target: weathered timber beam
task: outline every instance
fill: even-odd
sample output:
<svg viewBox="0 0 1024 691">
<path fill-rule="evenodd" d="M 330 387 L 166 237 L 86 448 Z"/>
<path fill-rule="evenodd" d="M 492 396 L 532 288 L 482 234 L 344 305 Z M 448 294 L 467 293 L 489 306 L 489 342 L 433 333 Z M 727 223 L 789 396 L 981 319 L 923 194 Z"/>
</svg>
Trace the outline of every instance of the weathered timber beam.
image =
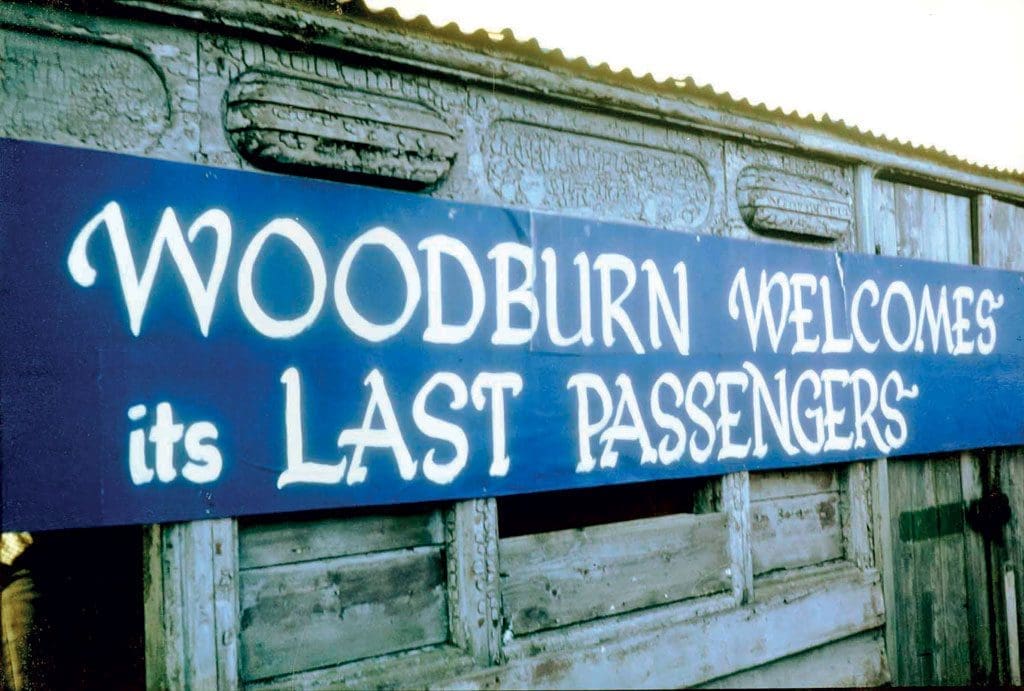
<svg viewBox="0 0 1024 691">
<path fill-rule="evenodd" d="M 698 129 L 748 141 L 794 149 L 830 159 L 870 165 L 881 172 L 900 174 L 965 191 L 984 191 L 1009 199 L 1024 200 L 1024 180 L 1006 174 L 988 173 L 967 164 L 960 166 L 936 156 L 850 133 L 832 131 L 825 126 L 739 112 L 714 99 L 695 94 L 677 96 L 661 88 L 644 91 L 577 75 L 570 70 L 525 64 L 521 55 L 502 55 L 499 47 L 472 49 L 434 39 L 319 13 L 310 9 L 244 0 L 171 0 L 163 4 L 144 0 L 115 0 L 122 7 L 229 30 L 274 37 L 279 40 L 345 52 L 402 65 L 414 70 L 448 75 L 463 81 L 580 104 L 667 124 Z"/>
</svg>

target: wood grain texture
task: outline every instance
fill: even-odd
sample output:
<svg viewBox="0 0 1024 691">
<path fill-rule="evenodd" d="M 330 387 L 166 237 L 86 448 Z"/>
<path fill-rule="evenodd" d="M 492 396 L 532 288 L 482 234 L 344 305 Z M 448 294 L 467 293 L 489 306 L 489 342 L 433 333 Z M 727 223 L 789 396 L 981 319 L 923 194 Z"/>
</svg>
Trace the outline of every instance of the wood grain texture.
<svg viewBox="0 0 1024 691">
<path fill-rule="evenodd" d="M 452 641 L 482 665 L 497 664 L 501 659 L 501 630 L 502 616 L 499 587 L 497 506 L 493 498 L 456 502 L 445 514 L 445 548 L 447 572 L 447 595 L 449 624 Z"/>
<path fill-rule="evenodd" d="M 857 462 L 848 465 L 841 474 L 841 488 L 840 492 L 843 541 L 843 553 L 845 558 L 861 568 L 874 566 L 874 561 L 871 540 L 871 484 L 869 466 L 866 462 Z"/>
<path fill-rule="evenodd" d="M 889 493 L 888 458 L 880 458 L 873 463 L 871 469 L 871 484 L 873 504 L 872 525 L 874 561 L 880 573 L 885 605 L 886 625 L 884 630 L 886 655 L 889 662 L 890 672 L 895 680 L 895 674 L 892 670 L 897 658 L 896 624 L 895 573 L 896 565 L 893 559 L 891 504 Z"/>
<path fill-rule="evenodd" d="M 751 502 L 751 543 L 754 575 L 758 575 L 777 569 L 801 567 L 841 558 L 844 553 L 838 491 Z"/>
<path fill-rule="evenodd" d="M 436 547 L 420 547 L 412 549 L 260 568 L 243 571 L 240 586 L 241 624 L 241 669 L 244 680 L 265 678 L 443 642 L 449 637 L 444 588 L 445 578 L 442 551 Z"/>
<path fill-rule="evenodd" d="M 944 193 L 897 182 L 874 180 L 873 199 L 872 236 L 881 254 L 959 263 L 970 263 L 970 201 L 968 197 Z"/>
<path fill-rule="evenodd" d="M 969 495 L 977 491 L 973 486 L 978 470 L 976 458 L 935 458 L 894 459 L 886 464 L 884 485 L 888 493 L 888 525 L 876 525 L 876 533 L 887 532 L 877 558 L 882 559 L 889 606 L 887 637 L 895 682 L 905 684 L 958 684 L 985 678 L 990 632 L 984 622 L 988 606 L 986 588 L 971 585 L 985 580 L 983 551 L 974 535 L 964 532 L 924 540 L 900 541 L 900 515 L 945 505 L 960 506 Z M 905 184 L 875 180 L 873 187 L 872 235 L 885 254 L 969 264 L 972 252 L 971 204 L 969 198 Z M 891 556 L 883 553 L 891 546 Z"/>
<path fill-rule="evenodd" d="M 748 603 L 753 597 L 752 529 L 750 491 L 750 472 L 743 472 L 727 474 L 721 480 L 721 503 L 727 517 L 729 560 L 733 595 L 738 603 Z"/>
<path fill-rule="evenodd" d="M 839 489 L 837 467 L 818 468 L 750 473 L 750 502 L 769 499 L 800 496 L 825 492 L 833 492 Z"/>
<path fill-rule="evenodd" d="M 237 537 L 234 519 L 219 519 L 150 527 L 145 541 L 147 576 L 144 583 L 144 600 L 146 628 L 146 680 L 149 688 L 234 689 L 239 685 L 237 562 Z"/>
<path fill-rule="evenodd" d="M 894 610 L 892 614 L 897 654 L 894 665 L 894 678 L 900 683 L 937 684 L 964 684 L 970 681 L 971 672 L 967 658 L 971 635 L 964 621 L 968 595 L 964 581 L 963 534 L 955 534 L 912 542 L 901 540 L 899 528 L 900 514 L 956 501 L 959 496 L 960 469 L 958 459 L 900 459 L 889 463 L 890 500 L 894 508 L 891 517 L 894 570 L 896 574 Z"/>
<path fill-rule="evenodd" d="M 698 688 L 726 689 L 731 688 L 773 688 L 796 687 L 806 688 L 839 687 L 870 687 L 879 686 L 889 681 L 889 674 L 884 652 L 884 643 L 881 630 L 876 629 L 825 645 L 755 668 L 737 673 L 702 685 Z"/>
<path fill-rule="evenodd" d="M 442 522 L 439 510 L 425 512 L 382 514 L 328 519 L 245 522 L 239 528 L 239 552 L 240 568 L 245 569 L 421 546 L 442 544 Z"/>
<path fill-rule="evenodd" d="M 425 688 L 433 681 L 443 680 L 471 672 L 479 667 L 471 657 L 453 645 L 438 645 L 360 660 L 335 666 L 331 666 L 247 683 L 245 688 L 251 691 L 293 691 L 297 689 L 391 689 Z"/>
<path fill-rule="evenodd" d="M 978 231 L 978 263 L 985 267 L 1018 270 L 1024 269 L 1024 205 L 1013 204 L 994 199 L 987 195 L 978 195 L 975 206 L 976 224 Z"/>
<path fill-rule="evenodd" d="M 672 602 L 729 589 L 726 519 L 724 513 L 696 515 L 678 515 L 505 539 L 500 542 L 502 594 L 505 616 L 513 633 L 517 635 Z"/>
<path fill-rule="evenodd" d="M 547 632 L 507 646 L 508 664 L 435 682 L 441 688 L 671 688 L 698 684 L 878 627 L 883 619 L 878 576 L 847 567 L 805 580 L 789 579 L 779 588 L 761 589 L 755 603 L 696 618 L 685 618 L 672 614 L 673 606 L 633 615 L 643 623 L 633 624 L 628 617 L 607 625 L 592 624 Z"/>
<path fill-rule="evenodd" d="M 1003 570 L 998 566 L 1008 562 L 1013 566 L 1016 577 L 1016 603 L 1022 602 L 1020 582 L 1024 572 L 1024 495 L 1024 453 L 1019 447 L 993 450 L 983 455 L 987 461 L 988 483 L 1007 494 L 1011 508 L 1010 520 L 1003 532 L 1004 541 L 990 546 L 992 570 L 990 581 L 991 591 L 997 595 L 992 601 L 992 616 L 989 623 L 994 645 L 988 682 L 1005 684 L 1011 682 L 1011 643 L 1007 634 L 1013 622 L 1020 622 L 1020 611 L 1008 612 L 1004 591 Z M 977 230 L 977 262 L 983 266 L 1024 271 L 1024 206 L 1007 203 L 983 194 L 977 197 L 974 204 L 975 222 Z M 976 560 L 977 546 L 969 547 L 969 560 Z M 965 494 L 973 483 L 973 478 L 964 478 Z M 971 613 L 972 620 L 979 619 L 978 615 Z"/>
<path fill-rule="evenodd" d="M 972 683 L 995 683 L 995 662 L 993 654 L 992 637 L 984 634 L 991 631 L 995 623 L 991 616 L 990 595 L 985 583 L 989 563 L 985 537 L 969 528 L 964 533 L 965 586 L 968 591 L 966 622 L 970 632 L 969 665 L 972 671 Z M 963 501 L 966 506 L 984 494 L 984 482 L 979 456 L 974 452 L 962 452 L 960 456 L 961 489 Z"/>
</svg>

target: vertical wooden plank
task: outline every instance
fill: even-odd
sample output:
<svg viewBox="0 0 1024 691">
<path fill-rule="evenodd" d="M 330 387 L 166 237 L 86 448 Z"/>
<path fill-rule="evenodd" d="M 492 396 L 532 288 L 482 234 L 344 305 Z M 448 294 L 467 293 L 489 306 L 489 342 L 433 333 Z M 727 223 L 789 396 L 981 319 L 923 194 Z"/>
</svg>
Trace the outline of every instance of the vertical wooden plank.
<svg viewBox="0 0 1024 691">
<path fill-rule="evenodd" d="M 895 632 L 899 624 L 895 604 L 895 584 L 891 524 L 891 507 L 889 493 L 889 482 L 888 459 L 880 458 L 872 463 L 871 472 L 872 498 L 872 530 L 874 537 L 874 561 L 881 574 L 882 588 L 886 615 L 885 638 L 885 648 L 890 671 L 894 672 L 898 657 Z"/>
<path fill-rule="evenodd" d="M 871 516 L 872 476 L 867 463 L 855 463 L 846 467 L 844 479 L 845 489 L 843 495 L 846 506 L 843 526 L 847 557 L 861 568 L 867 568 L 875 563 L 871 542 Z M 881 251 L 876 235 L 872 215 L 874 203 L 874 171 L 870 166 L 858 165 L 854 172 L 854 220 L 856 228 L 856 248 L 865 253 L 875 253 Z"/>
<path fill-rule="evenodd" d="M 964 581 L 967 592 L 967 629 L 970 633 L 968 663 L 973 683 L 991 683 L 994 679 L 994 669 L 990 592 L 990 587 L 972 587 L 973 584 L 987 585 L 989 566 L 984 537 L 972 530 L 964 529 L 963 536 Z M 957 263 L 968 264 L 978 261 L 977 252 L 981 218 L 972 215 L 972 201 L 966 197 L 947 195 L 947 215 L 950 247 L 949 260 Z M 971 453 L 961 453 L 959 460 L 961 499 L 965 507 L 983 495 L 983 481 L 979 457 Z"/>
<path fill-rule="evenodd" d="M 960 264 L 970 264 L 972 260 L 972 253 L 973 237 L 970 208 L 970 198 L 951 194 L 946 196 L 947 239 L 948 247 L 948 261 Z"/>
<path fill-rule="evenodd" d="M 941 261 L 949 261 L 950 253 L 950 237 L 953 232 L 952 224 L 947 212 L 947 200 L 950 195 L 923 188 L 916 188 L 916 192 L 919 197 L 921 212 L 918 218 L 920 235 L 919 240 L 919 250 L 923 256 Z"/>
<path fill-rule="evenodd" d="M 238 689 L 238 649 L 237 530 L 233 518 L 150 527 L 146 542 L 146 569 L 145 613 L 147 684 L 150 688 L 195 689 Z"/>
<path fill-rule="evenodd" d="M 217 689 L 236 689 L 239 685 L 239 647 L 240 619 L 238 589 L 238 576 L 239 572 L 238 551 L 237 520 L 223 520 L 214 523 L 211 527 L 213 542 L 212 564 L 213 570 L 215 649 L 217 653 Z"/>
<path fill-rule="evenodd" d="M 886 621 L 884 632 L 886 653 L 889 669 L 895 684 L 906 677 L 905 662 L 897 633 L 908 625 L 896 605 L 897 599 L 895 572 L 908 575 L 902 563 L 897 563 L 893 543 L 893 519 L 891 506 L 889 462 L 887 458 L 880 458 L 873 462 L 871 468 L 872 524 L 874 540 L 874 561 L 881 575 Z M 858 221 L 861 229 L 861 238 L 865 249 L 872 249 L 876 255 L 894 256 L 899 254 L 899 234 L 896 223 L 896 195 L 894 183 L 869 176 L 867 170 L 861 170 L 855 179 L 858 209 L 868 209 Z"/>
<path fill-rule="evenodd" d="M 891 529 L 893 536 L 894 557 L 897 576 L 895 580 L 895 615 L 899 624 L 896 628 L 898 658 L 896 662 L 897 674 L 895 683 L 935 684 L 934 635 L 935 593 L 930 581 L 934 567 L 930 548 L 900 534 L 900 515 L 920 509 L 927 500 L 926 495 L 931 482 L 927 460 L 899 459 L 889 463 L 890 485 L 890 499 L 894 508 Z"/>
<path fill-rule="evenodd" d="M 1018 447 L 1010 449 L 992 450 L 990 469 L 993 476 L 993 485 L 1007 495 L 1011 509 L 1010 519 L 1003 532 L 1004 542 L 991 545 L 992 582 L 995 602 L 993 628 L 995 633 L 998 670 L 998 683 L 1009 684 L 1012 656 L 1020 654 L 1020 648 L 1008 639 L 1012 620 L 1020 622 L 1019 609 L 1015 611 L 1008 609 L 1005 594 L 1004 570 L 1008 562 L 1018 575 L 1024 563 L 1024 541 L 1022 537 L 1022 530 L 1024 499 L 1024 450 Z M 1019 608 L 1020 599 L 1016 598 L 1016 604 Z"/>
<path fill-rule="evenodd" d="M 156 524 L 146 527 L 143 546 L 144 564 L 144 621 L 146 689 L 160 689 L 181 688 L 183 684 L 180 667 L 182 639 L 176 633 L 173 620 L 165 615 L 164 606 L 167 601 L 180 601 L 180 582 L 174 579 L 176 572 L 169 568 L 165 574 L 164 562 L 165 552 L 163 542 L 164 529 Z"/>
<path fill-rule="evenodd" d="M 934 539 L 942 601 L 942 607 L 936 623 L 942 626 L 942 683 L 960 685 L 968 684 L 972 678 L 971 661 L 972 641 L 988 631 L 975 631 L 965 624 L 965 616 L 969 616 L 971 596 L 967 579 L 966 543 L 968 528 L 965 523 L 959 532 Z M 935 506 L 958 506 L 962 512 L 963 503 L 961 454 L 955 457 L 932 461 Z M 981 580 L 985 573 L 983 569 L 974 577 Z"/>
<path fill-rule="evenodd" d="M 868 568 L 874 564 L 870 532 L 870 500 L 871 484 L 867 464 L 862 462 L 848 464 L 842 477 L 843 483 L 842 497 L 844 502 L 843 525 L 846 558 L 861 568 Z"/>
<path fill-rule="evenodd" d="M 498 540 L 497 509 L 495 499 L 475 499 L 454 504 L 445 516 L 445 538 L 448 578 L 448 599 L 450 630 L 454 643 L 465 650 L 482 665 L 498 664 L 501 660 L 501 612 L 499 587 Z"/>
<path fill-rule="evenodd" d="M 728 519 L 730 565 L 733 593 L 740 603 L 747 603 L 753 599 L 753 566 L 751 544 L 751 535 L 749 473 L 744 471 L 727 475 L 722 478 L 722 507 Z"/>
<path fill-rule="evenodd" d="M 903 599 L 903 606 L 913 613 L 909 618 L 917 623 L 913 628 L 913 649 L 919 662 L 918 674 L 914 680 L 929 685 L 939 683 L 944 677 L 944 649 L 942 613 L 945 601 L 941 569 L 943 565 L 938 558 L 938 545 L 931 539 L 916 540 L 902 545 L 911 556 L 910 567 L 914 577 Z M 934 475 L 935 461 L 929 458 L 898 461 L 890 465 L 890 473 L 895 467 L 901 470 L 901 482 L 897 485 L 903 488 L 908 501 L 900 507 L 904 510 L 913 511 L 936 506 L 935 479 Z"/>
<path fill-rule="evenodd" d="M 886 621 L 884 629 L 884 651 L 888 676 L 892 676 L 896 661 L 893 557 L 887 458 L 879 458 L 872 462 L 856 464 L 860 469 L 850 468 L 847 475 L 850 523 L 849 556 L 861 567 L 872 565 L 880 572 Z M 854 172 L 854 210 L 858 236 L 858 248 L 864 253 L 895 255 L 896 236 L 893 183 L 876 180 L 874 170 L 868 166 L 861 165 Z M 863 521 L 863 528 L 856 527 L 859 521 Z M 852 499 L 860 495 L 864 499 Z"/>
<path fill-rule="evenodd" d="M 205 520 L 177 526 L 185 552 L 181 568 L 186 599 L 181 609 L 184 623 L 185 646 L 188 684 L 193 689 L 217 689 L 218 675 L 216 649 L 214 578 L 212 558 L 213 554 L 213 538 L 210 525 Z"/>
<path fill-rule="evenodd" d="M 990 684 L 995 681 L 995 661 L 993 657 L 992 637 L 990 633 L 994 624 L 991 617 L 990 590 L 987 586 L 988 563 L 985 540 L 981 534 L 968 529 L 964 533 L 964 577 L 968 593 L 967 625 L 972 634 L 970 638 L 970 666 L 972 670 L 972 683 Z M 984 485 L 979 459 L 974 453 L 966 452 L 960 455 L 961 488 L 964 507 L 983 495 Z"/>
<path fill-rule="evenodd" d="M 855 249 L 863 253 L 872 254 L 881 253 L 881 247 L 876 248 L 876 242 L 873 220 L 874 194 L 874 171 L 870 166 L 858 165 L 854 171 L 854 205 L 853 209 L 856 234 Z"/>
<path fill-rule="evenodd" d="M 978 265 L 994 268 L 1007 268 L 1003 263 L 1005 253 L 1002 249 L 1006 246 L 1000 242 L 1000 235 L 993 221 L 993 200 L 991 196 L 984 194 L 975 195 L 972 206 L 973 212 L 973 225 L 977 250 L 976 251 L 975 261 Z"/>
<path fill-rule="evenodd" d="M 895 184 L 888 181 L 874 179 L 872 187 L 872 199 L 871 236 L 876 254 L 887 256 L 897 256 L 899 252 L 898 235 L 896 227 L 896 211 Z"/>
<path fill-rule="evenodd" d="M 973 565 L 968 559 L 968 543 L 976 536 L 965 526 L 956 534 L 939 538 L 935 542 L 935 553 L 940 566 L 942 593 L 942 608 L 941 612 L 943 683 L 956 684 L 970 683 L 972 676 L 972 649 L 980 647 L 978 643 L 987 642 L 987 629 L 963 625 L 965 613 L 971 623 L 972 601 L 987 607 L 987 599 L 979 592 L 970 592 L 968 584 L 972 578 L 983 579 L 986 571 L 983 559 L 976 573 L 972 572 Z M 928 218 L 944 220 L 946 248 L 945 255 L 937 258 L 953 263 L 970 264 L 972 235 L 969 199 L 956 195 L 931 192 L 938 199 Z M 976 461 L 969 455 L 960 453 L 957 457 L 935 461 L 932 465 L 936 506 L 962 505 L 966 499 L 963 482 L 964 476 L 972 476 L 976 468 Z"/>
<path fill-rule="evenodd" d="M 1017 616 L 1009 616 L 1007 620 L 1007 639 L 1009 647 L 1009 659 L 1010 683 L 1017 688 L 1022 682 L 1019 638 Z M 1006 604 L 1006 612 L 1017 613 L 1016 581 L 1015 574 L 1012 564 L 1007 562 L 1004 567 L 1004 589 Z"/>
<path fill-rule="evenodd" d="M 920 232 L 916 225 L 917 214 L 914 207 L 918 198 L 913 188 L 907 185 L 895 183 L 893 187 L 894 213 L 894 227 L 896 231 L 896 238 L 897 256 L 906 257 L 913 257 L 918 256 L 919 250 L 918 242 Z"/>
</svg>

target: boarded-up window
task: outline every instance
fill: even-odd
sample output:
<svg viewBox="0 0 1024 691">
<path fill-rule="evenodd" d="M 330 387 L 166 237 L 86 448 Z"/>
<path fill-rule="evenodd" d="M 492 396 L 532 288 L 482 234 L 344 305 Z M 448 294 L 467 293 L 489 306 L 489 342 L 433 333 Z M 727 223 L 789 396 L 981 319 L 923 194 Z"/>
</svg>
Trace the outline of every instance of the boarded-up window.
<svg viewBox="0 0 1024 691">
<path fill-rule="evenodd" d="M 730 587 L 728 541 L 725 513 L 694 513 L 710 481 L 701 479 L 605 487 L 502 498 L 498 500 L 502 592 L 505 626 L 516 635 L 577 623 L 726 590 Z"/>
<path fill-rule="evenodd" d="M 261 679 L 444 642 L 449 639 L 441 511 L 427 506 L 391 507 L 387 513 L 354 511 L 239 521 L 241 673 L 244 680 Z"/>
<path fill-rule="evenodd" d="M 751 512 L 751 545 L 754 574 L 758 575 L 779 569 L 806 566 L 841 558 L 844 554 L 840 494 L 836 468 L 827 467 L 819 469 L 751 474 L 750 482 Z"/>
</svg>

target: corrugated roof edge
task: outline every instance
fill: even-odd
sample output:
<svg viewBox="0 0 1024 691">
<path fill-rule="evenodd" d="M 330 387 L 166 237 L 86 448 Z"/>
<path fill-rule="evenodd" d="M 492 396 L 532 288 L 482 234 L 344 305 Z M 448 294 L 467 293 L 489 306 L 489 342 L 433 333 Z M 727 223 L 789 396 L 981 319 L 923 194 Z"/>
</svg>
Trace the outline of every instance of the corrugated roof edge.
<svg viewBox="0 0 1024 691">
<path fill-rule="evenodd" d="M 497 49 L 542 66 L 566 69 L 602 81 L 673 94 L 693 94 L 715 101 L 723 107 L 756 117 L 771 117 L 794 123 L 819 127 L 871 144 L 881 144 L 895 151 L 911 152 L 945 164 L 1009 178 L 1019 182 L 1024 181 L 1024 171 L 980 163 L 932 146 L 926 146 L 865 130 L 826 113 L 820 117 L 799 114 L 796 110 L 785 112 L 781 107 L 769 108 L 764 102 L 752 103 L 749 99 L 718 91 L 711 84 L 699 85 L 690 77 L 656 80 L 651 73 L 636 75 L 629 67 L 616 71 L 606 63 L 594 65 L 583 57 L 568 58 L 560 49 L 543 49 L 535 38 L 519 39 L 509 27 L 496 34 L 482 29 L 467 34 L 454 21 L 440 27 L 423 14 L 410 19 L 405 18 L 393 7 L 376 10 L 368 6 L 361 0 L 346 0 L 342 6 L 342 14 L 351 19 L 398 27 L 479 49 Z"/>
</svg>

